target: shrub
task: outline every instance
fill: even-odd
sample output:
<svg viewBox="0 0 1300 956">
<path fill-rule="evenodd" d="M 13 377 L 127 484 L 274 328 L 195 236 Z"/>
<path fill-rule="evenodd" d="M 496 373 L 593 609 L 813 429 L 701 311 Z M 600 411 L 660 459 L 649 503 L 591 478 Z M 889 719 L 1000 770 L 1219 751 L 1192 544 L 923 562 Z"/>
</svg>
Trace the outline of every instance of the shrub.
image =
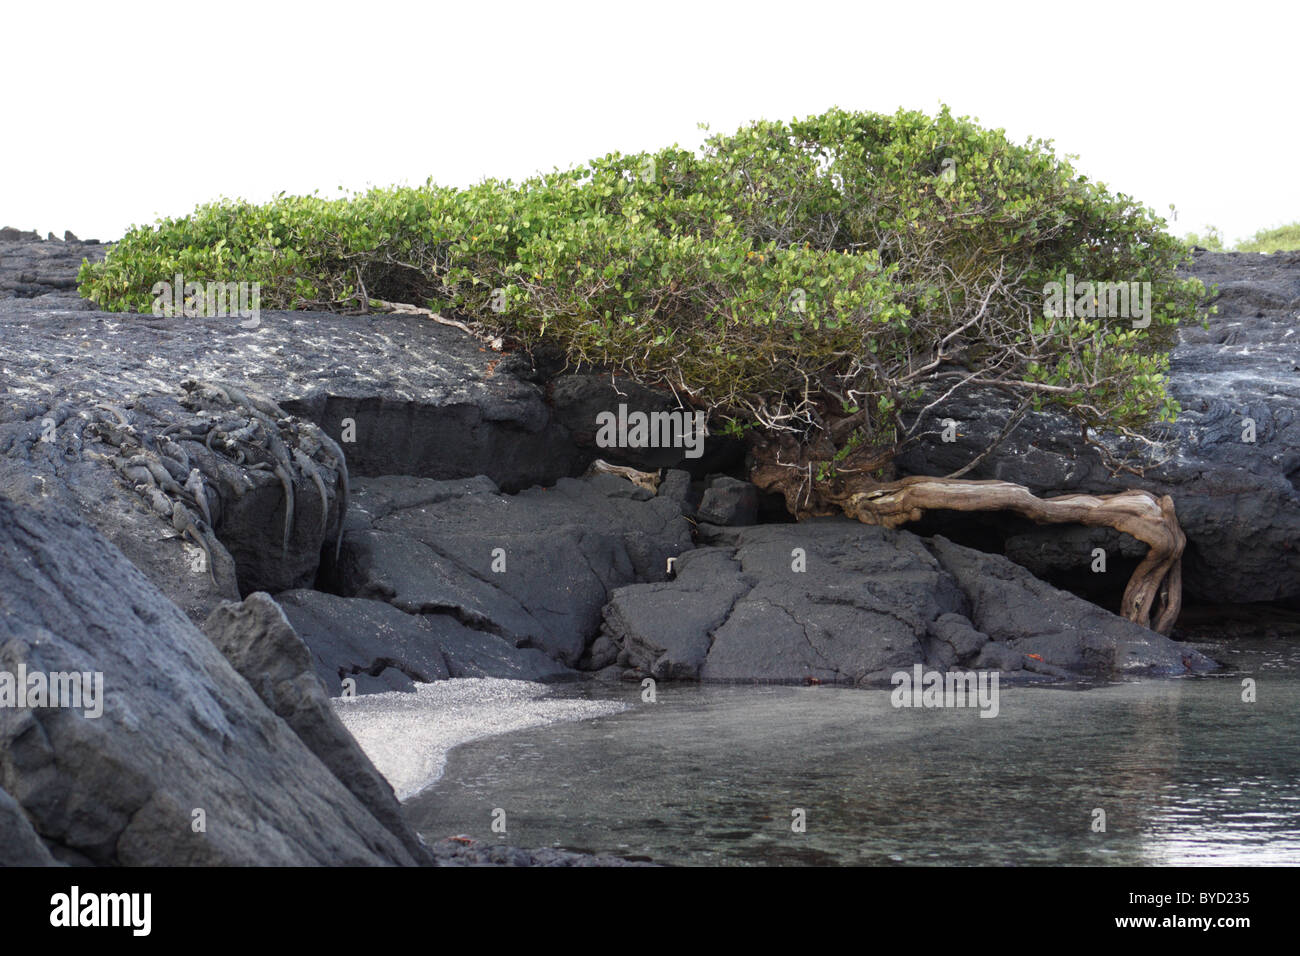
<svg viewBox="0 0 1300 956">
<path fill-rule="evenodd" d="M 1300 222 L 1259 231 L 1250 239 L 1237 244 L 1234 251 L 1245 252 L 1268 253 L 1300 250 Z"/>
<path fill-rule="evenodd" d="M 1184 242 L 1189 246 L 1197 246 L 1210 251 L 1219 252 L 1225 251 L 1223 236 L 1220 230 L 1212 225 L 1208 225 L 1204 236 L 1196 233 L 1189 233 L 1184 238 Z"/>
<path fill-rule="evenodd" d="M 993 387 L 1030 405 L 1068 408 L 1087 427 L 1135 428 L 1178 411 L 1164 387 L 1171 328 L 1195 314 L 1201 284 L 1174 275 L 1188 251 L 1151 210 L 1080 175 L 1039 139 L 1019 145 L 945 109 L 936 116 L 906 111 L 885 115 L 835 110 L 793 122 L 756 122 L 729 136 L 711 136 L 699 153 L 674 147 L 651 153 L 611 154 L 584 165 L 515 183 L 491 180 L 463 190 L 426 185 L 377 189 L 346 199 L 282 195 L 265 205 L 223 199 L 184 217 L 132 228 L 102 263 L 82 266 L 81 293 L 115 310 L 149 308 L 153 284 L 180 271 L 187 280 L 260 281 L 264 308 L 348 310 L 384 301 L 423 305 L 480 325 L 524 347 L 555 342 L 576 362 L 620 370 L 650 384 L 664 384 L 738 431 L 752 427 L 830 442 L 824 459 L 845 470 L 863 448 L 888 456 L 921 427 L 924 416 L 903 416 L 929 396 L 966 388 Z M 1044 285 L 1073 275 L 1081 280 L 1152 283 L 1151 327 L 1137 330 L 1127 318 L 1044 315 Z"/>
</svg>

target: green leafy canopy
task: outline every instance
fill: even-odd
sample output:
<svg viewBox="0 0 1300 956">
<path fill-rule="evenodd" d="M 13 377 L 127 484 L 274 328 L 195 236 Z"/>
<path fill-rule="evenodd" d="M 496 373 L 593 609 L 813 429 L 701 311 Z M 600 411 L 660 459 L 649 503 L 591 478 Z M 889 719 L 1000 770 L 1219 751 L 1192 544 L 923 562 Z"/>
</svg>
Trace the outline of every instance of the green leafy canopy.
<svg viewBox="0 0 1300 956">
<path fill-rule="evenodd" d="M 555 342 L 574 361 L 622 371 L 648 383 L 671 385 L 686 401 L 713 412 L 731 428 L 817 430 L 851 415 L 853 428 L 836 432 L 835 447 L 890 446 L 906 439 L 903 409 L 953 388 L 996 388 L 1038 406 L 1063 406 L 1092 427 L 1131 427 L 1178 412 L 1165 390 L 1170 329 L 1195 315 L 1202 288 L 1174 274 L 1188 250 L 1150 209 L 1078 174 L 1041 139 L 1020 145 L 944 108 L 936 115 L 901 110 L 892 115 L 833 110 L 793 122 L 756 122 L 693 151 L 674 146 L 651 153 L 615 154 L 518 183 L 489 180 L 469 188 L 392 187 L 338 199 L 282 195 L 263 205 L 221 199 L 187 216 L 132 228 L 102 263 L 83 265 L 80 292 L 112 310 L 149 309 L 154 283 L 181 272 L 188 281 L 259 281 L 263 307 L 341 311 L 382 300 L 427 306 L 483 326 L 523 346 Z M 1127 318 L 1044 317 L 1043 285 L 1072 276 L 1093 281 L 1151 283 L 1152 322 L 1137 330 Z"/>
</svg>

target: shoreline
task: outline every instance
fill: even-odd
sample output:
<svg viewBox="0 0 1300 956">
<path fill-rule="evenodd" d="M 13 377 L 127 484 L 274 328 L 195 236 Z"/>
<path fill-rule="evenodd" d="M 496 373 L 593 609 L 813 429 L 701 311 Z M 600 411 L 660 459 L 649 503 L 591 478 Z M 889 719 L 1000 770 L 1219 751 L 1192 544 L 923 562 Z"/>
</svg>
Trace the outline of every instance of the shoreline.
<svg viewBox="0 0 1300 956">
<path fill-rule="evenodd" d="M 417 683 L 413 692 L 398 691 L 330 699 L 335 713 L 385 779 L 390 783 L 399 801 L 405 802 L 442 778 L 449 752 L 458 745 L 506 733 L 562 722 L 594 719 L 627 711 L 631 706 L 617 702 L 549 698 L 553 686 L 530 681 L 490 678 L 454 678 L 433 683 Z"/>
</svg>

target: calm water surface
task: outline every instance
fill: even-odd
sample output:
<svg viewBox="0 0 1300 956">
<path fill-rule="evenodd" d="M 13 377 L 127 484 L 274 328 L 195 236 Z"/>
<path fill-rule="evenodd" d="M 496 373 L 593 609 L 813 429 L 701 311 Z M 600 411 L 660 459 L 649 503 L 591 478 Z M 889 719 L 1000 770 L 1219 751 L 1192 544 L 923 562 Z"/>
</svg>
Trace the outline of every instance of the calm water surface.
<svg viewBox="0 0 1300 956">
<path fill-rule="evenodd" d="M 660 685 L 657 703 L 642 703 L 639 687 L 568 687 L 556 694 L 624 699 L 634 707 L 614 716 L 514 733 L 467 744 L 451 752 L 443 777 L 407 804 L 408 815 L 428 840 L 455 834 L 527 847 L 556 846 L 678 864 L 1300 864 L 1300 648 L 1296 643 L 1274 641 L 1233 646 L 1228 672 L 1219 676 L 1078 687 L 1001 686 L 999 716 L 980 719 L 977 710 L 894 709 L 885 688 Z M 1257 703 L 1242 703 L 1242 676 L 1257 679 Z M 491 832 L 495 808 L 506 810 L 506 836 Z M 806 833 L 791 832 L 795 808 L 806 811 Z M 1094 808 L 1106 811 L 1106 832 L 1093 832 Z"/>
</svg>

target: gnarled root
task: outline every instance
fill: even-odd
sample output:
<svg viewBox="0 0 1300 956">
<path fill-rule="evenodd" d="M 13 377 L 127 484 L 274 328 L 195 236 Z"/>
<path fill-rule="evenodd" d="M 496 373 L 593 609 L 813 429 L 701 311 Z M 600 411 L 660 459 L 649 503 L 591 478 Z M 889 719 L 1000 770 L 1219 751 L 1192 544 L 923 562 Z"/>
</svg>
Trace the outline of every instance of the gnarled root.
<svg viewBox="0 0 1300 956">
<path fill-rule="evenodd" d="M 750 479 L 763 490 L 783 494 L 789 511 L 798 518 L 843 512 L 863 522 L 896 529 L 932 510 L 983 511 L 1009 510 L 1042 524 L 1072 523 L 1117 529 L 1147 544 L 1150 549 L 1130 579 L 1123 598 L 1123 617 L 1167 635 L 1176 621 L 1181 608 L 1181 558 L 1186 542 L 1171 499 L 1136 490 L 1101 496 L 1075 494 L 1046 499 L 1037 498 L 1021 485 L 997 480 L 971 480 L 915 476 L 890 481 L 890 450 L 859 450 L 837 465 L 835 478 L 816 480 L 819 462 L 826 462 L 835 451 L 829 440 L 803 444 L 795 435 L 765 437 L 754 443 Z"/>
<path fill-rule="evenodd" d="M 1178 523 L 1172 498 L 1135 490 L 1100 496 L 1073 494 L 1047 499 L 1037 498 L 1021 485 L 997 480 L 967 480 L 912 476 L 851 494 L 839 504 L 845 513 L 863 522 L 893 528 L 920 519 L 924 512 L 933 510 L 984 511 L 1009 510 L 1041 524 L 1075 523 L 1095 527 L 1111 527 L 1147 544 L 1150 549 L 1128 582 L 1123 599 L 1123 617 L 1163 634 L 1170 632 L 1181 608 L 1181 557 L 1187 540 Z M 1152 624 L 1152 609 L 1158 598 L 1159 603 Z"/>
<path fill-rule="evenodd" d="M 1122 614 L 1126 619 L 1168 635 L 1181 610 L 1181 559 L 1186 543 L 1171 498 L 1136 490 L 1107 495 L 1072 494 L 1046 499 L 1038 498 L 1021 485 L 1003 481 L 912 476 L 892 481 L 892 450 L 859 448 L 837 463 L 831 478 L 817 480 L 819 468 L 830 460 L 836 449 L 825 436 L 806 442 L 791 434 L 757 437 L 752 444 L 751 481 L 765 491 L 783 494 L 789 511 L 798 518 L 842 512 L 865 523 L 895 528 L 920 519 L 927 510 L 1011 511 L 1041 524 L 1075 524 L 1119 530 L 1147 544 L 1150 549 L 1131 577 L 1124 594 Z"/>
</svg>

